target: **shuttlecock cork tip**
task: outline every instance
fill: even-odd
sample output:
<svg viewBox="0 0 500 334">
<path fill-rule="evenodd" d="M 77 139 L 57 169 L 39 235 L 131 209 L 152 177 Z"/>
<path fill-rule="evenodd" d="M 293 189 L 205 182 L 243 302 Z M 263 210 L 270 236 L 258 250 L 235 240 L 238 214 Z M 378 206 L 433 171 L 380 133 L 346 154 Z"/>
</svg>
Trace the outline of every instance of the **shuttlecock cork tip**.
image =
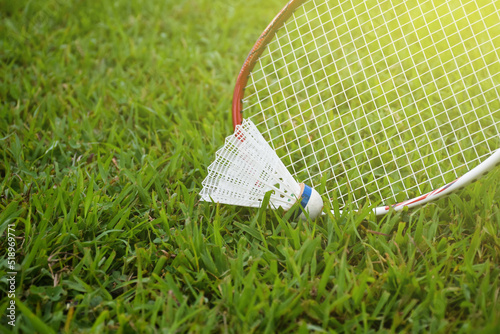
<svg viewBox="0 0 500 334">
<path fill-rule="evenodd" d="M 301 189 L 301 193 L 299 197 L 301 207 L 307 212 L 310 219 L 315 219 L 321 214 L 323 207 L 323 201 L 321 197 L 317 191 L 309 186 L 303 183 L 300 184 Z M 304 212 L 301 212 L 299 218 L 306 221 L 307 218 Z"/>
</svg>

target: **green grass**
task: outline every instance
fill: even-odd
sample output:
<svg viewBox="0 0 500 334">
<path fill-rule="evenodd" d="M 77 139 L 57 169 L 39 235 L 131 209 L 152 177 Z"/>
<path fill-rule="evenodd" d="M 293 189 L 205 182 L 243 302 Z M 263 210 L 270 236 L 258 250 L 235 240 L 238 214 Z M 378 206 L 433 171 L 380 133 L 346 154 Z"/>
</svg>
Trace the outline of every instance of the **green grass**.
<svg viewBox="0 0 500 334">
<path fill-rule="evenodd" d="M 0 1 L 0 228 L 1 332 L 27 333 L 144 332 L 304 333 L 309 332 L 497 332 L 500 327 L 500 173 L 499 169 L 464 190 L 423 208 L 377 219 L 364 211 L 344 213 L 339 219 L 330 214 L 314 222 L 293 222 L 286 213 L 200 203 L 198 194 L 207 167 L 231 130 L 230 103 L 235 77 L 254 40 L 284 3 L 252 0 L 241 4 L 228 1 Z M 17 324 L 11 328 L 6 319 L 7 225 L 14 223 L 17 234 Z"/>
</svg>

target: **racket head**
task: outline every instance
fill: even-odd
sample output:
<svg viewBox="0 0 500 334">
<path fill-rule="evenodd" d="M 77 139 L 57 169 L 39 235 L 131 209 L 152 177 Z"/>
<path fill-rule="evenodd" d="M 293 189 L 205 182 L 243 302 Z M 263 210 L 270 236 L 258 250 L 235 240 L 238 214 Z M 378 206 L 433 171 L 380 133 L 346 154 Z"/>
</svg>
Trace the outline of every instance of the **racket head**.
<svg viewBox="0 0 500 334">
<path fill-rule="evenodd" d="M 295 178 L 317 187 L 325 183 L 328 200 L 336 198 L 343 209 L 351 195 L 354 206 L 361 206 L 367 202 L 381 204 L 376 213 L 385 213 L 391 207 L 415 206 L 440 197 L 464 186 L 463 180 L 475 180 L 478 172 L 485 172 L 480 166 L 490 155 L 489 168 L 495 166 L 500 158 L 492 153 L 500 146 L 500 62 L 500 18 L 498 5 L 488 1 L 453 2 L 409 1 L 397 4 L 373 1 L 346 2 L 328 1 L 290 1 L 278 14 L 260 36 L 248 56 L 239 74 L 233 96 L 233 125 L 240 124 L 243 118 L 252 119 Z"/>
</svg>

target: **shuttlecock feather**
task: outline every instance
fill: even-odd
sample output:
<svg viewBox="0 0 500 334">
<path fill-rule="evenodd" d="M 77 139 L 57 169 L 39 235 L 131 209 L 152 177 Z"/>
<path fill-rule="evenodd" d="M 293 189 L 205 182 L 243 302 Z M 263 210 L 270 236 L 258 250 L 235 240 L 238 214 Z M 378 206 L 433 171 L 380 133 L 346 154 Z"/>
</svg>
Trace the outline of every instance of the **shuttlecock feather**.
<svg viewBox="0 0 500 334">
<path fill-rule="evenodd" d="M 295 180 L 279 158 L 260 133 L 254 124 L 248 120 L 243 120 L 242 124 L 237 126 L 234 134 L 226 138 L 224 146 L 217 151 L 215 160 L 208 168 L 208 174 L 203 183 L 203 188 L 200 193 L 202 200 L 234 205 L 252 207 L 260 207 L 266 193 L 271 190 L 270 205 L 274 208 L 281 207 L 287 211 L 299 200 L 303 208 L 308 212 L 310 217 L 314 218 L 321 213 L 323 203 L 320 195 L 313 189 L 304 184 L 300 184 Z M 300 218 L 305 218 L 303 212 Z"/>
</svg>

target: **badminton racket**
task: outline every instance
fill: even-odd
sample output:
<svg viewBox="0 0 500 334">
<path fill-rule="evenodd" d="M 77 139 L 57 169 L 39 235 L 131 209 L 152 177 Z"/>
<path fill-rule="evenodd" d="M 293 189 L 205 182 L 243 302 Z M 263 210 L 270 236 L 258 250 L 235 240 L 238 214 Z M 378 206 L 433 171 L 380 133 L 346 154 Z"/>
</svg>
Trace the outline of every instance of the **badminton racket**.
<svg viewBox="0 0 500 334">
<path fill-rule="evenodd" d="M 295 179 L 325 190 L 322 195 L 330 201 L 337 200 L 342 211 L 350 202 L 356 209 L 366 204 L 377 205 L 376 214 L 385 214 L 392 206 L 395 210 L 420 205 L 439 198 L 461 188 L 485 174 L 500 163 L 500 3 L 493 1 L 355 1 L 291 0 L 278 14 L 260 36 L 246 59 L 237 79 L 234 91 L 232 113 L 234 126 L 241 124 L 244 118 L 252 121 Z"/>
</svg>

